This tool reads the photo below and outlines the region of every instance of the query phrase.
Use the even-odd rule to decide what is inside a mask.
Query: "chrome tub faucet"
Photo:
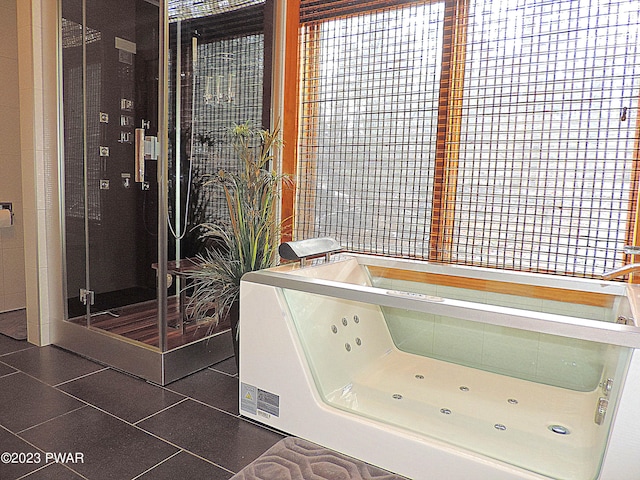
[[[631,273],[640,272],[640,263],[631,263],[605,273],[601,276],[603,280],[611,280],[615,278],[623,276]],[[640,246],[624,246],[624,252],[629,255],[640,255]]]

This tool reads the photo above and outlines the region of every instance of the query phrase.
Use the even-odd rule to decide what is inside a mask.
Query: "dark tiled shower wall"
[[[146,135],[157,135],[158,8],[143,0],[113,0],[109,2],[91,2],[86,11],[86,22],[93,36],[86,48],[86,79],[77,76],[83,67],[83,50],[79,40],[71,41],[83,21],[82,10],[77,2],[64,0],[62,37],[69,38],[62,51],[65,128],[65,235],[67,278],[70,318],[84,314],[85,309],[78,297],[80,289],[87,288],[85,269],[89,267],[91,290],[95,291],[97,302],[93,311],[105,310],[155,298],[156,273],[152,266],[157,260],[158,201],[157,162],[145,161],[148,189],[134,182],[136,173],[134,137],[135,129],[141,127],[144,120],[150,123]],[[135,54],[117,48],[120,40],[134,46]],[[87,103],[86,119],[83,119],[83,96]],[[83,137],[87,143],[85,156],[82,143]]]

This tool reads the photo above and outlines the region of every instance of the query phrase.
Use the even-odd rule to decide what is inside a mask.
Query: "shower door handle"
[[[158,141],[156,136],[145,136],[145,128],[136,128],[135,133],[135,182],[144,182],[145,170],[145,160],[150,159],[157,160],[158,156]]]
[[[135,174],[134,176],[135,182],[139,183],[144,181],[145,167],[145,128],[135,128]]]

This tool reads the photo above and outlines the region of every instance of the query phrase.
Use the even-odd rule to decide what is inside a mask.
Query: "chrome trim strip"
[[[160,5],[159,18],[158,52],[159,58],[158,85],[158,122],[157,135],[159,143],[160,153],[158,159],[157,177],[158,187],[158,229],[157,260],[158,264],[157,279],[157,297],[158,313],[157,317],[161,350],[165,353],[168,349],[167,328],[167,273],[168,251],[168,209],[169,201],[168,186],[169,104],[169,93],[168,89],[169,79],[169,56],[168,51],[169,47],[168,2],[164,1]]]
[[[58,293],[64,301],[62,311],[64,319],[68,319],[68,301],[67,271],[66,224],[66,203],[64,185],[65,185],[64,144],[64,135],[62,126],[64,125],[63,93],[62,38],[62,0],[57,0],[57,46],[56,50],[57,56],[56,61],[57,103],[56,107],[57,111],[57,148],[58,156],[57,161],[58,173],[57,184],[58,192],[57,205],[60,222],[59,239],[61,248],[59,261],[61,261],[60,270],[61,275]]]
[[[228,358],[233,356],[233,352],[230,329],[162,353],[159,348],[141,344],[115,335],[109,335],[105,332],[64,321],[56,321],[56,337],[53,342],[55,345],[114,368],[145,379],[156,384],[165,385]]]
[[[396,292],[386,289],[286,274],[267,270],[247,273],[242,281],[366,303],[452,317],[479,323],[505,327],[632,348],[640,348],[640,328],[638,327],[553,314],[444,298],[435,298],[425,295]],[[473,311],[472,319],[468,314]]]

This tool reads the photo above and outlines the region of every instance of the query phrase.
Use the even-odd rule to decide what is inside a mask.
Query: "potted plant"
[[[278,128],[271,131],[254,127],[250,122],[233,125],[229,132],[232,145],[239,161],[238,171],[221,171],[207,182],[217,184],[223,189],[229,218],[221,224],[205,223],[198,226],[206,233],[202,235],[210,241],[205,251],[197,256],[197,268],[187,274],[189,287],[192,291],[188,305],[191,317],[199,321],[208,321],[210,330],[228,317],[231,327],[236,365],[239,361],[238,331],[240,278],[246,273],[274,266],[277,259],[280,229],[276,210],[281,184],[287,184],[289,178],[272,170],[273,149],[282,146]]]

